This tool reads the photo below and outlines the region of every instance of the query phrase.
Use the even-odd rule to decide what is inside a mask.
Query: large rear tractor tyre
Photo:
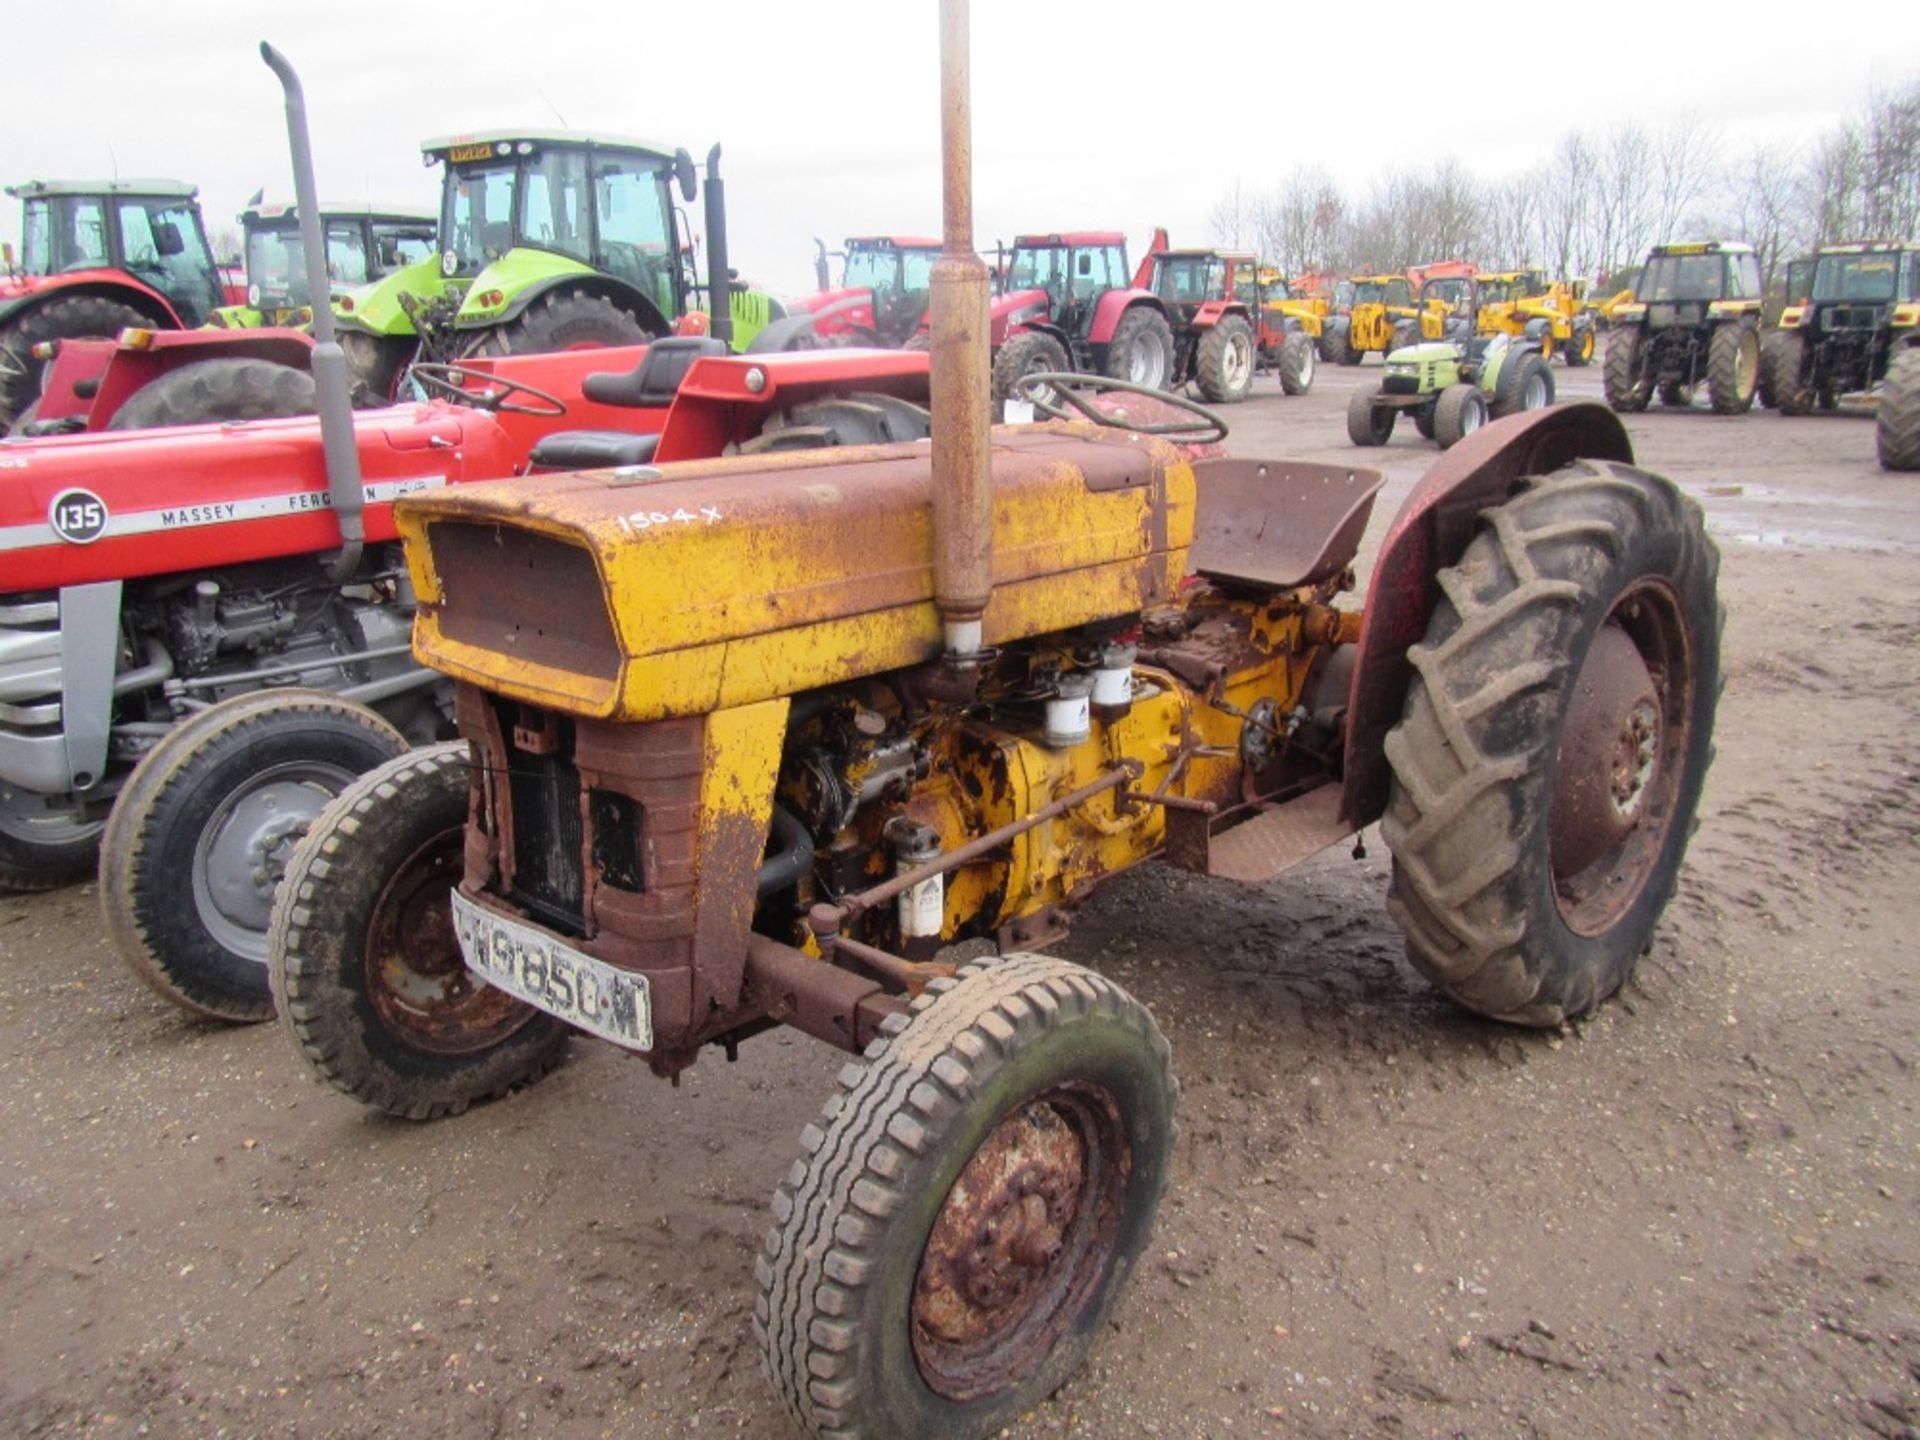
[[[1064,347],[1059,340],[1043,331],[1023,330],[1010,335],[994,355],[991,368],[991,398],[998,405],[1014,394],[1016,383],[1026,374],[1047,372],[1069,372],[1074,368]]]
[[[111,339],[128,327],[154,328],[155,319],[126,304],[96,295],[75,295],[49,300],[0,328],[0,435],[40,396],[44,363],[31,354],[37,343],[65,339]]]
[[[1145,1008],[1109,980],[1080,966],[1041,955],[1015,954],[934,983],[841,1077],[820,1121],[802,1132],[802,1154],[774,1195],[774,1225],[756,1265],[755,1329],[767,1374],[797,1424],[814,1436],[978,1437],[1002,1432],[1081,1366],[1147,1243],[1173,1158],[1176,1092],[1166,1043]]]
[[[1212,403],[1232,403],[1244,399],[1251,391],[1254,372],[1254,337],[1251,325],[1237,315],[1227,315],[1209,328],[1197,344],[1196,378],[1204,399]]]
[[[1887,371],[1876,419],[1876,437],[1879,462],[1886,470],[1906,472],[1920,471],[1920,349],[1908,348],[1895,354]]]
[[[352,402],[357,407],[375,408],[388,405],[398,398],[401,378],[419,353],[418,340],[412,336],[378,336],[348,331],[339,333],[338,339],[346,359],[352,390]]]
[[[1303,332],[1295,332],[1286,336],[1281,346],[1277,368],[1283,393],[1288,396],[1305,395],[1311,390],[1317,367],[1317,355],[1314,341]]]
[[[1530,352],[1510,356],[1500,368],[1490,409],[1492,419],[1544,408],[1555,403],[1555,385],[1551,367],[1543,356]]]
[[[116,431],[171,426],[309,415],[318,411],[313,378],[309,372],[260,358],[221,358],[195,362],[166,373],[140,389],[115,411],[105,428]]]
[[[1117,325],[1107,349],[1105,371],[1106,377],[1156,389],[1166,389],[1171,381],[1174,352],[1173,335],[1165,317],[1141,302],[1125,312]]]
[[[1449,386],[1439,394],[1434,411],[1434,438],[1442,450],[1448,449],[1487,423],[1489,416],[1488,402],[1476,384],[1461,382]]]
[[[1817,389],[1803,379],[1805,347],[1803,337],[1797,333],[1777,332],[1769,339],[1764,358],[1773,405],[1785,416],[1802,416],[1812,413],[1817,401]]]
[[[49,798],[0,785],[0,893],[33,893],[55,889],[87,878],[95,871],[103,821],[89,818],[72,803],[50,804]]]
[[[1640,355],[1645,336],[1637,329],[1617,328],[1609,333],[1603,371],[1604,390],[1609,406],[1618,413],[1638,413],[1646,410],[1651,399],[1652,385],[1640,372]]]
[[[1357,446],[1383,446],[1390,441],[1398,412],[1394,407],[1375,405],[1373,400],[1381,392],[1378,384],[1356,390],[1351,395],[1347,411],[1347,425],[1350,441]]]
[[[318,690],[272,690],[241,695],[212,707],[173,729],[141,760],[117,799],[101,843],[100,900],[107,931],[130,968],[163,997],[191,1012],[236,1022],[264,1022],[273,1012],[266,965],[267,935],[274,897],[294,848],[318,814],[357,777],[407,750],[402,734],[366,707]]]
[[[848,396],[817,399],[776,412],[767,419],[760,434],[741,443],[733,453],[756,454],[782,451],[922,440],[930,436],[931,417],[927,410],[907,400],[885,394],[858,392]]]
[[[1708,353],[1707,386],[1711,408],[1716,414],[1731,415],[1744,413],[1751,408],[1757,387],[1760,364],[1760,347],[1758,333],[1747,325],[1723,323],[1711,336]]]
[[[479,979],[465,968],[448,899],[461,874],[469,792],[469,751],[460,741],[407,753],[362,777],[322,813],[294,854],[274,910],[267,967],[275,1004],[302,1057],[316,1076],[357,1100],[404,1119],[426,1120],[456,1113],[545,1076],[561,1059],[568,1031],[563,1023]]]
[[[1406,933],[1411,963],[1451,998],[1482,1015],[1542,1027],[1584,1014],[1612,994],[1632,972],[1673,892],[1710,760],[1720,674],[1717,556],[1697,507],[1666,480],[1623,465],[1576,461],[1489,513],[1457,565],[1439,573],[1440,600],[1423,641],[1407,651],[1414,675],[1401,721],[1385,742],[1394,780],[1382,831],[1395,856],[1390,908]]]
[[[656,337],[629,312],[618,307],[608,297],[567,290],[553,290],[537,298],[512,320],[490,330],[468,352],[481,355],[545,353],[587,348],[638,345]]]

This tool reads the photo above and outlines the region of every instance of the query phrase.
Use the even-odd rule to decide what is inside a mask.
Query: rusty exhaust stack
[[[943,251],[931,275],[931,338],[934,585],[948,662],[964,670],[976,666],[981,645],[981,619],[991,594],[992,522],[989,452],[989,275],[974,247],[972,218],[969,0],[940,0],[943,205]]]
[[[269,44],[261,42],[261,56],[281,82],[284,93],[297,206],[315,343],[311,359],[329,492],[344,544],[326,568],[329,579],[344,581],[357,570],[364,541],[364,497],[344,353],[335,336],[327,264],[302,84],[287,58]]]

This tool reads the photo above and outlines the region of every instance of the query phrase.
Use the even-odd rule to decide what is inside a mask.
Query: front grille
[[[1418,395],[1420,388],[1419,376],[1411,374],[1390,374],[1384,377],[1381,385],[1382,393],[1394,395]]]
[[[517,527],[442,520],[428,526],[429,547],[442,592],[439,616],[441,633],[449,639],[522,660],[597,679],[610,679],[618,673],[619,657],[605,591],[591,556],[586,549]]]
[[[500,728],[507,741],[506,781],[512,825],[513,876],[510,894],[543,922],[574,935],[583,931],[583,824],[580,801],[581,780],[573,759],[573,729],[566,717],[548,712],[535,712],[507,700],[500,703]]]

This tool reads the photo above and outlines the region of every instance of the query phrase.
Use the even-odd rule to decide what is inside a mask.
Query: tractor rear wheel
[[[274,1002],[302,1057],[319,1078],[357,1100],[402,1118],[424,1120],[450,1115],[544,1077],[562,1058],[568,1032],[564,1023],[477,978],[467,969],[454,928],[449,895],[461,876],[469,796],[469,750],[463,741],[410,751],[360,778],[318,817],[294,854],[274,907],[267,966]]]
[[[1251,390],[1254,370],[1254,344],[1252,326],[1238,315],[1227,315],[1209,328],[1199,341],[1196,358],[1196,377],[1204,399],[1213,403],[1231,403],[1244,399]]]
[[[1805,350],[1803,337],[1796,332],[1776,332],[1770,339],[1764,355],[1772,401],[1783,415],[1798,416],[1811,413],[1815,403],[1815,388],[1803,381]]]
[[[802,1131],[802,1151],[773,1198],[774,1225],[756,1262],[755,1328],[766,1373],[798,1426],[811,1435],[971,1437],[1000,1433],[1080,1367],[1148,1242],[1174,1151],[1176,1094],[1168,1046],[1145,1007],[1105,977],[1061,959],[1018,953],[932,982],[907,1015],[890,1017],[862,1060],[847,1064],[820,1120]]]
[[[1884,469],[1906,472],[1920,471],[1920,348],[1910,347],[1896,353],[1888,367],[1876,419],[1876,439],[1879,462]]]
[[[741,443],[732,453],[745,454],[920,440],[930,436],[930,412],[911,402],[891,395],[857,392],[848,396],[819,398],[777,412],[767,419],[760,434]]]
[[[0,785],[0,893],[30,893],[54,889],[86,878],[95,871],[103,820],[89,819],[79,802],[49,805],[50,798]]]
[[[1543,478],[1482,518],[1482,531],[1438,581],[1441,594],[1424,640],[1406,652],[1414,673],[1401,721],[1384,743],[1393,781],[1382,830],[1395,858],[1389,906],[1404,931],[1412,963],[1452,999],[1482,1015],[1545,1027],[1589,1011],[1620,987],[1645,949],[1675,885],[1712,753],[1712,731],[1720,684],[1717,558],[1696,505],[1663,479],[1624,465],[1582,461]]]
[[[1065,348],[1056,338],[1043,331],[1022,330],[1008,337],[993,357],[991,369],[991,398],[996,403],[1002,403],[1014,393],[1014,386],[1021,377],[1030,373],[1071,371],[1073,367]]]
[[[338,338],[346,359],[352,386],[352,403],[357,407],[383,407],[397,399],[402,376],[420,352],[416,337],[406,335],[378,336],[355,332],[340,332]]]
[[[312,373],[259,358],[223,358],[195,362],[166,373],[140,389],[115,411],[105,428],[116,431],[228,421],[250,420],[314,414],[318,410]]]
[[[1172,380],[1174,345],[1171,329],[1165,317],[1141,302],[1125,312],[1116,327],[1107,351],[1105,371],[1107,377],[1157,389],[1169,388]]]
[[[1647,409],[1651,396],[1651,384],[1640,372],[1640,357],[1645,341],[1643,333],[1637,328],[1615,328],[1608,337],[1603,375],[1606,398],[1610,407],[1619,413],[1637,413]]]
[[[1501,367],[1491,407],[1491,416],[1497,418],[1543,408],[1554,403],[1555,389],[1551,368],[1543,356],[1530,352],[1509,356]]]
[[[1391,438],[1398,412],[1394,407],[1374,404],[1374,399],[1381,392],[1378,384],[1353,391],[1347,410],[1347,427],[1351,442],[1358,446],[1379,446],[1387,444]]]
[[[1434,409],[1434,437],[1442,450],[1449,449],[1488,421],[1488,402],[1476,384],[1460,382],[1449,386],[1440,393]]]
[[[111,339],[126,327],[154,327],[154,319],[129,305],[97,295],[76,295],[52,299],[7,323],[0,335],[0,435],[40,396],[44,363],[32,355],[35,344],[64,339]]]
[[[575,349],[642,344],[656,337],[629,312],[618,307],[607,297],[557,288],[537,298],[512,320],[485,332],[468,353],[485,355],[546,353]]]
[[[1289,396],[1299,396],[1309,392],[1313,383],[1317,362],[1316,349],[1313,340],[1303,332],[1295,332],[1286,336],[1281,346],[1277,368],[1283,393]]]
[[[1745,413],[1752,405],[1759,375],[1760,348],[1757,333],[1745,324],[1729,323],[1718,327],[1710,338],[1706,384],[1713,413],[1728,415]]]
[[[317,815],[357,777],[407,750],[406,738],[372,710],[320,690],[256,691],[224,701],[174,728],[142,759],[118,797],[101,843],[100,902],[107,929],[128,966],[163,997],[192,1012],[232,1021],[257,1023],[273,1015],[266,965],[267,933],[275,894],[293,850]]]

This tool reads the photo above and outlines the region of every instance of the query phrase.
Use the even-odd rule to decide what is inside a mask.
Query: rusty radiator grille
[[[579,675],[608,680],[618,673],[619,657],[604,590],[590,554],[581,548],[520,528],[463,521],[438,521],[428,527],[428,541],[442,593],[439,615],[441,633],[452,640]]]
[[[573,758],[572,724],[562,715],[542,715],[546,724],[534,749],[520,742],[531,732],[515,722],[526,718],[514,701],[500,701],[503,734],[510,736],[504,780],[508,791],[512,842],[512,897],[544,923],[577,935],[583,930],[583,826],[580,775]]]

